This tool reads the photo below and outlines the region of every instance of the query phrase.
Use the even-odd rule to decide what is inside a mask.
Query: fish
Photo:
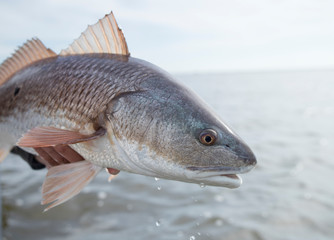
[[[42,204],[47,206],[47,210],[67,201],[80,192],[102,169],[106,169],[110,175],[110,180],[122,171],[148,176],[192,183],[231,188],[238,188],[243,181],[239,175],[250,171],[257,163],[256,157],[248,145],[196,94],[162,69],[148,62],[131,56],[122,30],[112,12],[89,27],[70,45],[58,54],[46,47],[37,37],[29,40],[16,50],[14,54],[3,62],[0,68],[0,158],[1,162],[15,147],[15,152],[27,153],[26,158],[30,158],[29,153],[47,165],[47,172],[42,188]]]

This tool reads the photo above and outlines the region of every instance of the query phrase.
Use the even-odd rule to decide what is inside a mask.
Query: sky
[[[74,0],[0,0],[0,62],[12,54],[16,48],[32,37],[38,37],[48,47],[57,52],[66,47],[85,30],[88,24],[93,24],[107,13],[113,12],[126,37],[131,56],[143,59],[153,63],[172,73],[187,73],[241,71],[260,71],[306,69],[334,69],[334,1],[327,0],[198,0]]]

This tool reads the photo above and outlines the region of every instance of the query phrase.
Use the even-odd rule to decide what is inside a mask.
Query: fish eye
[[[206,129],[202,131],[199,136],[199,139],[201,143],[208,146],[212,145],[216,142],[217,138],[218,135],[216,131],[212,129]]]

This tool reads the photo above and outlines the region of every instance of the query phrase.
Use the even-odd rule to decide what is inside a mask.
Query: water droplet
[[[205,211],[204,213],[203,211],[203,216],[206,218],[211,218],[213,214],[209,211]]]
[[[160,179],[156,177],[155,176],[155,181],[159,181]]]
[[[191,197],[192,201],[195,203],[199,202],[198,201],[198,199],[196,197],[192,196]]]
[[[222,226],[223,225],[223,221],[220,219],[216,219],[215,224],[217,226]]]
[[[157,189],[158,190],[160,191],[162,188],[161,186],[158,186]]]
[[[206,186],[204,183],[200,183],[199,185],[202,189],[203,188]]]
[[[161,224],[160,220],[157,220],[155,223],[158,228]]]
[[[224,197],[221,195],[215,195],[214,198],[215,201],[218,202],[223,202],[224,201]]]
[[[97,192],[99,193],[97,194],[99,199],[106,199],[107,195],[107,193],[102,191],[99,191],[101,192]]]
[[[190,236],[189,240],[195,240],[197,238],[194,236]]]

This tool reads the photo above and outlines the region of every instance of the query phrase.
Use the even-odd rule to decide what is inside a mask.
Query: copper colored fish
[[[114,176],[121,171],[187,182],[232,188],[240,187],[241,179],[237,174],[247,172],[255,166],[256,159],[249,147],[192,92],[173,79],[169,74],[150,63],[130,56],[125,39],[112,13],[86,29],[80,37],[58,55],[44,46],[40,40],[34,39],[27,42],[0,66],[0,159],[4,159],[13,147],[19,147],[34,155],[48,166],[48,172],[42,190],[43,197],[42,204],[49,204],[47,209],[60,204],[77,194],[92,180],[101,169],[106,168]]]

